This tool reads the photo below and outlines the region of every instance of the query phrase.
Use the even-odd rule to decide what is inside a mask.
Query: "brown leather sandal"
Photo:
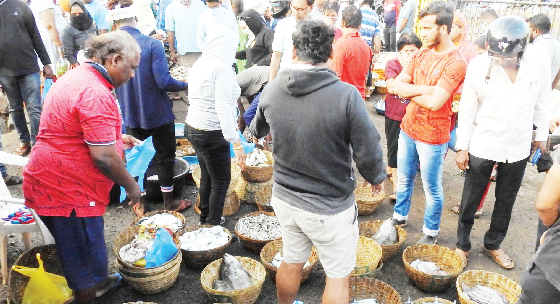
[[[510,269],[514,268],[515,265],[512,259],[501,249],[494,250],[490,250],[484,247],[483,250],[484,254],[488,255],[490,257],[499,265],[504,268],[509,270]]]
[[[21,143],[15,150],[15,154],[19,155],[20,156],[27,156],[31,151],[31,144],[29,143]]]
[[[460,257],[462,261],[461,266],[463,269],[467,266],[468,262],[469,251],[464,251],[458,248],[456,248],[455,251]]]

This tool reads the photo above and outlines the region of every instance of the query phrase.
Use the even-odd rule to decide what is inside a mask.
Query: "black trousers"
[[[394,26],[386,27],[384,30],[384,48],[385,52],[395,52],[397,51],[396,46],[396,25],[392,25]]]
[[[528,159],[524,159],[517,162],[511,163],[498,163],[497,169],[498,173],[495,192],[496,200],[492,215],[490,226],[484,237],[484,246],[490,250],[497,250],[506,236],[514,203],[523,178]],[[495,161],[479,158],[469,153],[469,168],[466,172],[465,180],[460,209],[457,233],[457,247],[465,252],[471,250],[470,234],[474,221],[474,216],[483,196]]]
[[[153,136],[153,143],[155,151],[155,155],[149,165],[148,172],[154,165],[158,175],[160,187],[164,187],[168,188],[173,186],[173,175],[175,159],[176,143],[175,137],[174,122],[172,121],[163,125],[153,129],[132,128],[126,127],[126,133],[140,140],[144,140],[150,136]]]
[[[560,291],[549,282],[541,269],[533,262],[532,262],[527,271],[523,276],[521,282],[522,292],[517,303],[518,304],[551,304],[560,302]]]
[[[398,141],[401,121],[398,121],[385,117],[385,131],[387,142],[387,152],[388,166],[392,168],[397,168],[397,163]]]
[[[231,177],[231,168],[230,143],[225,140],[221,130],[209,131],[197,130],[186,124],[185,129],[185,133],[188,139],[194,147],[200,166],[201,172],[200,189],[199,187],[200,202],[199,209],[201,210],[200,221],[202,224],[219,225],[224,207],[225,200]]]

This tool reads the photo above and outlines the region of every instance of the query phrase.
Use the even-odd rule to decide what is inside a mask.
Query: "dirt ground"
[[[501,247],[509,254],[516,264],[513,270],[504,270],[481,252],[483,235],[488,228],[494,201],[494,185],[492,185],[484,206],[484,214],[475,223],[472,233],[473,248],[471,252],[469,264],[465,270],[483,269],[500,273],[520,282],[521,276],[531,260],[534,250],[537,217],[533,206],[544,178],[544,174],[538,174],[535,167],[529,165],[515,205],[508,235]],[[391,261],[386,263],[376,277],[394,287],[399,293],[404,301],[433,295],[421,291],[412,284],[406,275],[401,256],[406,247],[414,244],[421,237],[422,221],[425,201],[420,178],[417,176],[409,222],[406,228],[408,236],[400,251]],[[188,303],[210,303],[200,283],[200,271],[191,270],[182,265],[178,280],[169,290],[160,294],[147,296],[136,292],[126,285],[99,300],[101,304],[117,304],[134,301],[149,301],[161,304]],[[438,244],[455,249],[457,217],[450,209],[460,200],[464,180],[454,162],[454,153],[450,152],[445,160],[444,175],[445,203],[442,216],[441,230]],[[133,219],[133,212],[127,205],[110,205],[105,215],[105,239],[110,252],[111,271],[115,270],[115,257],[111,249],[113,240]],[[298,298],[307,304],[320,303],[325,281],[324,273],[319,264],[306,284],[301,286]],[[261,294],[256,303],[263,304],[276,303],[276,287],[268,277],[263,286]],[[8,261],[10,266],[24,250],[20,235],[9,236]],[[359,221],[391,218],[393,206],[387,198],[373,215],[360,216]],[[375,99],[366,102],[372,119],[382,136],[382,143],[385,149],[384,117],[376,114],[374,109]],[[225,226],[232,231],[237,220],[243,215],[258,210],[255,205],[244,203],[236,214],[228,218]],[[245,256],[259,260],[258,256],[249,252],[236,239],[226,251],[233,255]],[[16,131],[10,133],[2,135],[4,150],[10,152],[18,145]],[[186,217],[188,226],[197,224],[198,218],[192,207],[182,213]],[[436,296],[451,300],[457,300],[457,290],[453,286],[445,292]],[[184,103],[178,101],[175,106],[177,121],[181,121],[186,112]],[[196,196],[197,190],[195,186],[185,187],[183,197],[193,200]],[[9,188],[15,197],[22,197],[21,187],[15,186]],[[21,168],[10,167],[10,174],[21,174]],[[1,287],[0,292],[0,300],[6,297],[6,287]],[[41,241],[36,234],[33,245],[40,245]],[[391,184],[387,180],[386,189],[390,194]]]

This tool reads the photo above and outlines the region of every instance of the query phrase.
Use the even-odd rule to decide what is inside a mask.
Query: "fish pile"
[[[448,273],[444,271],[438,266],[434,263],[417,259],[410,263],[410,266],[424,273],[431,275],[435,275],[444,276],[449,275]]]
[[[375,299],[363,299],[361,300],[355,300],[350,303],[351,304],[379,304],[379,302]]]
[[[247,216],[240,218],[236,225],[236,229],[239,234],[251,239],[263,241],[275,240],[281,238],[281,229],[280,224],[278,220],[275,216],[269,216],[264,214],[260,214],[256,216]]]
[[[138,222],[138,225],[150,227],[154,227],[167,228],[173,232],[177,232],[178,230],[182,228],[183,224],[181,219],[169,213],[160,213],[149,216],[141,218]]]
[[[278,252],[274,257],[272,261],[270,262],[273,267],[278,268],[279,268],[280,265],[283,259],[282,253],[280,252]],[[303,268],[306,268],[311,265],[309,262],[310,261],[306,261]]]
[[[176,157],[183,157],[188,155],[192,155],[196,154],[196,152],[194,148],[190,142],[186,139],[178,139],[176,140],[177,144],[176,151],[175,153]]]
[[[188,68],[184,66],[178,66],[170,70],[170,74],[173,78],[177,80],[186,82],[188,78],[189,74],[189,68]]]
[[[507,297],[502,293],[492,288],[485,286],[476,284],[472,288],[463,283],[461,284],[463,292],[467,297],[470,300],[476,303],[481,304],[509,304]]]
[[[226,244],[229,239],[229,235],[225,232],[221,226],[215,226],[210,228],[200,228],[194,231],[184,233],[184,234],[178,238],[181,242],[181,249],[189,251],[204,251],[220,247]]]
[[[254,167],[260,167],[269,166],[267,155],[261,150],[260,149],[256,149],[247,156],[246,165]]]
[[[218,279],[217,277],[213,283],[212,289],[219,291],[229,291],[242,289],[250,287],[252,283],[251,277],[247,270],[244,269],[236,258],[226,253],[225,253],[220,266]]]
[[[398,236],[397,231],[395,227],[392,222],[392,219],[387,219],[389,220],[384,221],[377,232],[372,236],[372,239],[376,241],[379,245],[387,245],[394,244],[398,242]]]

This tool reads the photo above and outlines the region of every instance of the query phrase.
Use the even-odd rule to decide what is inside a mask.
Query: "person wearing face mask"
[[[261,16],[254,9],[249,9],[242,13],[239,18],[240,26],[244,32],[248,35],[247,45],[245,50],[236,53],[236,59],[246,59],[247,61],[245,68],[249,68],[256,65],[259,66],[269,66],[272,52],[272,42],[274,38],[274,31],[267,26],[263,21]]]
[[[206,37],[213,29],[216,25],[221,24],[233,32],[235,40],[239,42],[239,33],[236,18],[232,11],[222,6],[222,0],[207,0],[206,5],[209,9],[201,15],[198,22],[197,37],[198,48],[203,49],[206,41]]]
[[[503,268],[510,269],[514,267],[514,262],[500,247],[507,233],[514,203],[522,182],[529,154],[539,148],[546,154],[546,142],[548,134],[548,117],[551,95],[551,72],[549,55],[542,49],[528,44],[529,27],[524,20],[516,16],[504,16],[491,23],[487,36],[488,52],[475,57],[468,66],[459,108],[459,122],[456,161],[458,168],[466,172],[457,231],[457,252],[461,257],[465,266],[471,247],[470,234],[474,221],[474,216],[490,177],[494,163],[498,163],[495,195],[496,199],[489,230],[485,233],[483,252],[488,255]],[[533,140],[533,126],[537,126]]]
[[[77,60],[77,54],[82,49],[85,42],[89,37],[98,35],[98,30],[89,13],[86,9],[84,3],[80,0],[71,0],[68,5],[70,12],[70,24],[68,24],[62,33],[62,40],[65,58],[69,61],[72,66],[76,67],[80,65]]]

